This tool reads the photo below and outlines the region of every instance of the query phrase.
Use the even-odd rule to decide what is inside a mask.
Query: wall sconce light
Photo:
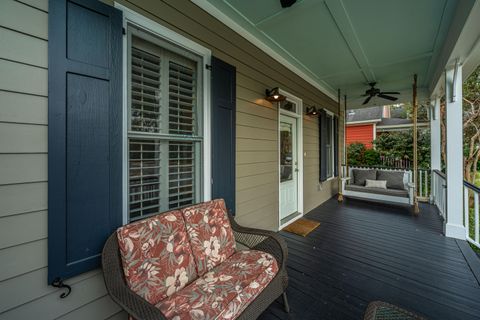
[[[311,107],[307,107],[306,110],[306,115],[311,116],[313,116],[318,115],[318,111],[316,107],[312,106]]]
[[[265,95],[266,93],[266,95],[265,99],[271,102],[276,102],[283,101],[287,98],[284,95],[280,94],[279,89],[277,86],[276,88],[270,89],[272,90],[266,89]]]

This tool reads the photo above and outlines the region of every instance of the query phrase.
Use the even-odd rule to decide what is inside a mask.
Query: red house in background
[[[382,121],[382,113],[383,109],[391,109],[383,107],[376,106],[362,109],[349,110],[347,114],[346,129],[346,144],[348,145],[352,143],[363,143],[368,148],[373,148],[373,141],[376,137],[376,124]]]
[[[360,109],[349,110],[347,114],[346,129],[346,142],[347,146],[352,143],[362,143],[368,148],[373,148],[373,142],[377,136],[385,132],[399,131],[406,130],[410,130],[413,124],[411,120],[400,114],[397,111],[402,109],[396,109],[393,113],[390,106],[376,106]],[[428,126],[428,122],[419,122],[418,127],[424,127]]]
[[[362,143],[369,149],[374,147],[372,141],[375,140],[375,131],[376,133],[375,127],[376,123],[374,122],[364,124],[359,124],[347,125],[346,132],[346,141],[347,145],[358,142]]]

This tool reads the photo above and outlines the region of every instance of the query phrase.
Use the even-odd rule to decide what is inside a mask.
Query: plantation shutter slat
[[[236,151],[235,147],[236,141],[236,71],[235,67],[217,58],[212,57],[212,162],[212,198],[224,198],[228,209],[233,214],[235,214],[235,165]]]
[[[171,61],[169,63],[169,117],[170,115],[169,125],[170,133],[175,134],[181,134],[192,135],[195,131],[194,114],[193,110],[196,99],[196,86],[193,69]],[[188,74],[188,79],[183,76]]]
[[[190,204],[194,201],[195,197],[195,147],[193,142],[170,142],[169,147],[169,202],[170,208],[176,208]]]
[[[194,203],[197,199],[198,179],[197,159],[201,138],[196,135],[198,128],[196,121],[197,103],[197,72],[195,63],[159,47],[152,48],[152,44],[140,38],[135,38],[131,50],[131,129],[141,137],[143,133],[151,134],[142,138],[129,138],[129,201],[130,219],[134,220],[163,211],[180,207]],[[174,137],[180,135],[195,138],[195,141],[176,141]],[[155,134],[162,134],[162,138],[156,137]]]
[[[132,47],[132,61],[131,68],[132,72],[131,87],[132,102],[131,109],[131,130],[143,132],[158,132],[161,130],[160,125],[161,109],[158,103],[160,96],[160,73],[161,69],[160,62],[160,57],[154,55],[146,52],[136,47]]]
[[[101,252],[106,239],[122,222],[122,29],[122,14],[119,10],[95,0],[50,0],[49,5],[48,79],[49,83],[48,136],[48,283],[71,277],[99,267]]]
[[[327,114],[325,110],[321,109],[319,113],[318,121],[319,127],[319,169],[320,173],[319,178],[320,182],[323,182],[327,180],[327,170],[328,172],[327,163],[327,135],[328,137],[327,130]]]
[[[160,204],[160,151],[155,141],[138,139],[130,139],[129,144],[129,199],[130,215],[133,217],[140,217],[158,212]]]

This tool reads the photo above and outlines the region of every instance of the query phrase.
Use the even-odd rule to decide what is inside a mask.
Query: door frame
[[[298,97],[284,90],[279,89],[279,93],[287,97],[287,100],[294,102],[297,106],[297,112],[292,112],[284,110],[280,108],[280,103],[277,103],[277,119],[278,117],[277,126],[277,142],[278,152],[277,157],[278,179],[278,203],[279,207],[278,212],[278,231],[304,216],[304,188],[303,184],[304,180],[304,173],[303,160],[304,156],[303,147],[303,101]],[[280,187],[280,116],[282,115],[288,116],[296,119],[296,127],[297,131],[296,134],[298,170],[297,183],[297,212],[301,213],[286,223],[281,224],[280,209],[281,194]]]

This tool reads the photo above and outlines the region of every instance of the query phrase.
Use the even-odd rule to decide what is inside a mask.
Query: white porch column
[[[445,236],[461,239],[465,239],[466,235],[463,223],[463,119],[462,96],[462,66],[459,65],[455,72],[455,68],[447,69],[445,73],[446,109],[446,164],[447,186],[447,199],[446,210],[447,220],[445,226]]]
[[[436,97],[432,103],[433,103],[431,115],[430,119],[431,139],[431,170],[441,170],[441,121],[440,116],[441,118],[440,107],[440,98]]]

